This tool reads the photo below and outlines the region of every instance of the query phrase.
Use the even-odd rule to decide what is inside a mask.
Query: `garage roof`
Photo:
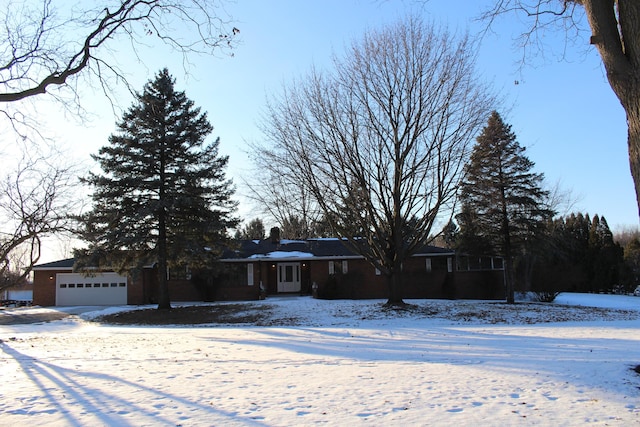
[[[75,258],[67,258],[69,259],[60,260],[52,262],[35,265],[32,270],[60,270],[67,269],[72,270],[75,262]]]

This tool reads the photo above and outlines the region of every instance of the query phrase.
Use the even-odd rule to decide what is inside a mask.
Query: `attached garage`
[[[68,306],[95,305],[108,306],[148,304],[157,302],[157,268],[153,265],[144,268],[133,276],[122,275],[110,270],[90,270],[88,274],[74,272],[75,259],[70,258],[34,266],[33,293],[33,304],[43,306]],[[188,279],[169,279],[169,293],[173,301],[202,301],[201,289]]]
[[[111,271],[90,276],[74,273],[56,273],[56,300],[55,305],[60,306],[97,305],[127,305],[127,278]]]

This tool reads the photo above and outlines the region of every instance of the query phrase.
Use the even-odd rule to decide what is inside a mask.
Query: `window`
[[[329,273],[330,275],[337,274],[346,274],[348,271],[348,262],[345,260],[341,261],[329,261]]]
[[[102,287],[109,287],[109,284],[107,283],[102,283]]]
[[[121,282],[117,284],[119,285],[117,286],[122,287],[126,287],[126,283],[122,282]]]
[[[68,288],[75,288],[76,285],[74,284],[70,284],[69,283]]]
[[[375,268],[375,275],[379,276],[380,274],[381,276],[381,271],[377,268]]]
[[[452,272],[453,270],[453,262],[452,258],[447,258],[447,270],[448,272]]]
[[[83,288],[84,286],[84,284],[80,283],[81,284],[77,284],[77,288]]]
[[[248,286],[253,286],[254,282],[254,277],[253,264],[249,263],[251,264],[247,264],[247,280]]]
[[[190,270],[188,266],[183,265],[181,266],[177,266],[170,268],[168,268],[168,272],[167,276],[169,280],[188,280],[191,278],[191,274]]]
[[[60,288],[67,288],[67,284],[60,284]]]
[[[288,282],[293,282],[293,266],[289,265],[288,265],[286,266],[285,267],[285,281]]]
[[[426,258],[425,265],[426,263],[426,271],[428,272],[432,272],[432,262],[431,258]]]
[[[112,283],[111,282],[110,287],[117,287],[118,286],[117,283]]]
[[[504,267],[503,259],[499,257],[490,257],[468,256],[458,256],[456,259],[456,267],[458,271],[469,271],[492,270],[502,270]]]

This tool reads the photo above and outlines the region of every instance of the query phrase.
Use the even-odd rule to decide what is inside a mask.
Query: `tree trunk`
[[[161,142],[160,153],[159,195],[158,200],[159,204],[158,213],[158,238],[157,243],[158,269],[158,309],[171,309],[167,274],[168,273],[167,258],[167,216],[166,209],[164,205],[166,196],[165,193],[165,183],[166,177],[165,173],[166,163],[166,154],[164,146],[164,137]]]
[[[590,0],[582,0],[592,33],[591,41],[596,47],[602,59],[610,85],[621,103],[626,113],[628,128],[628,144],[630,167],[635,187],[637,203],[640,211],[640,2],[636,1]]]
[[[160,213],[159,230],[157,246],[158,262],[158,309],[170,309],[171,307],[168,286],[168,281],[167,274],[168,270],[167,265],[166,231],[165,219],[163,213]]]
[[[626,112],[628,128],[628,144],[630,167],[635,187],[638,206],[640,211],[640,108],[638,104],[640,103],[640,91],[637,86],[625,97],[634,98],[628,102],[622,102]]]
[[[505,282],[506,302],[509,304],[515,304],[514,278],[513,267],[513,262],[510,256],[506,256],[505,259],[505,268],[504,272],[505,276]]]
[[[387,276],[389,292],[389,296],[388,300],[385,305],[388,306],[401,306],[405,305],[403,300],[402,283],[402,278],[400,272],[393,272],[388,276]]]

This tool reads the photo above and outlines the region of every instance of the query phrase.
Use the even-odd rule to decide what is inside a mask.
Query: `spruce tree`
[[[526,157],[524,147],[520,146],[510,126],[504,122],[495,110],[491,115],[486,126],[477,138],[461,189],[462,211],[464,215],[458,217],[461,229],[461,236],[470,235],[469,228],[473,230],[474,246],[481,242],[484,250],[491,250],[497,255],[504,257],[506,273],[506,298],[509,303],[514,303],[514,259],[527,251],[535,238],[543,232],[546,222],[554,213],[545,206],[544,201],[548,193],[542,189],[543,174],[533,172],[534,163]]]
[[[265,238],[265,229],[263,221],[259,218],[255,218],[245,225],[242,229],[238,231],[237,236],[238,239],[253,240],[261,240]]]
[[[117,131],[110,136],[109,143],[92,156],[102,168],[102,173],[91,173],[82,181],[94,187],[92,210],[80,218],[84,226],[81,236],[89,244],[86,250],[76,251],[79,267],[102,266],[114,268],[120,272],[138,270],[143,266],[157,263],[158,281],[158,309],[171,308],[167,279],[167,268],[196,268],[206,266],[219,254],[227,238],[227,229],[237,226],[238,220],[233,216],[237,204],[231,198],[234,192],[231,181],[224,178],[228,157],[218,155],[219,140],[206,144],[205,139],[213,129],[206,116],[184,93],[175,89],[175,81],[165,68],[145,85],[142,93],[136,95],[136,100],[117,125]]]

